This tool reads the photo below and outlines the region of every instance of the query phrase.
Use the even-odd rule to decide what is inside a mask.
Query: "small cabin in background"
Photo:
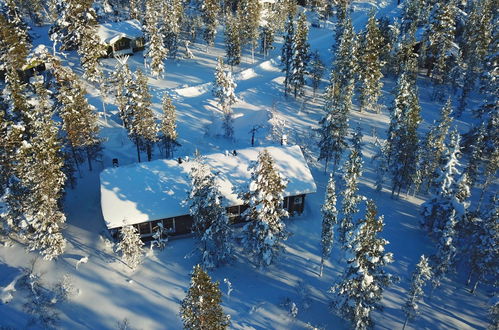
[[[189,171],[195,163],[189,160],[181,161],[164,159],[107,169],[100,173],[101,207],[104,220],[111,234],[116,237],[121,227],[128,225],[135,225],[144,240],[150,240],[159,222],[173,235],[190,234],[193,220],[189,213],[189,206],[184,203],[190,188]],[[235,153],[217,153],[203,157],[205,161],[217,174],[217,183],[224,200],[228,216],[233,224],[244,222],[241,213],[248,208],[234,193],[234,188],[243,187],[249,182],[251,174],[248,170],[250,163],[256,160],[263,147],[257,147],[239,150]],[[273,146],[266,148],[274,160],[278,170],[288,181],[284,194],[283,206],[291,214],[303,213],[307,194],[316,192],[316,185],[299,146]]]
[[[131,55],[136,52],[144,49],[145,43],[144,34],[140,22],[135,19],[133,20],[107,23],[99,25],[97,33],[100,39],[101,43],[107,47],[107,57],[113,57],[117,55]]]

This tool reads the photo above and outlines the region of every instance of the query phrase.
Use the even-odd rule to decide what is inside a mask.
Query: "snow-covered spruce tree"
[[[80,46],[86,29],[90,26],[95,26],[97,16],[94,9],[92,7],[93,0],[70,0],[66,1],[57,1],[57,7],[58,15],[56,20],[51,27],[49,32],[51,40],[56,43],[60,43],[60,48],[63,50],[69,50],[78,49]]]
[[[93,83],[99,83],[100,79],[103,74],[99,59],[106,55],[106,49],[101,43],[98,35],[96,26],[92,25],[88,25],[81,33],[81,40],[78,49],[78,53],[80,56],[80,62],[84,72],[83,77]]]
[[[241,45],[238,16],[235,17],[229,14],[226,19],[225,38],[226,56],[226,60],[227,64],[231,66],[231,69],[241,63]]]
[[[162,106],[163,112],[159,129],[160,138],[164,146],[166,158],[172,158],[175,147],[179,145],[177,141],[176,120],[176,109],[172,102],[170,97],[165,93],[163,96]]]
[[[384,43],[383,37],[379,28],[374,12],[372,12],[367,23],[366,30],[362,37],[359,47],[359,61],[360,83],[360,109],[378,109],[376,105],[381,92],[382,85],[381,78],[383,77],[382,70],[384,64],[381,60],[380,57]]]
[[[214,96],[218,98],[218,102],[222,109],[223,115],[223,123],[224,135],[228,138],[232,137],[234,132],[233,129],[233,113],[231,108],[233,104],[237,101],[234,91],[237,86],[232,77],[231,71],[226,73],[224,64],[222,58],[219,58],[215,73],[215,80],[213,84],[212,92]]]
[[[403,327],[404,330],[408,322],[416,319],[420,315],[419,304],[424,295],[424,287],[427,281],[431,279],[432,275],[432,271],[430,265],[429,267],[428,258],[422,255],[419,262],[416,266],[416,268],[412,275],[411,288],[408,294],[408,297],[403,307],[402,308],[406,316],[406,318]]]
[[[429,28],[426,32],[424,39],[426,50],[426,63],[428,71],[437,83],[442,84],[446,73],[450,71],[449,62],[451,51],[454,46],[456,23],[455,19],[457,8],[454,1],[438,1],[435,5],[430,18]]]
[[[493,304],[489,307],[488,311],[489,323],[488,330],[497,330],[499,327],[499,299],[496,297],[494,297],[495,301],[491,299]]]
[[[350,152],[348,159],[343,166],[344,172],[345,189],[341,193],[343,198],[341,212],[342,216],[338,230],[339,237],[339,241],[343,248],[347,248],[348,232],[354,227],[353,215],[358,212],[358,206],[363,197],[358,194],[358,180],[362,174],[362,169],[363,163],[362,158],[361,145],[362,135],[359,127],[353,136],[353,147]]]
[[[418,94],[415,83],[406,71],[398,79],[395,99],[390,111],[390,122],[387,141],[388,164],[392,177],[392,197],[396,190],[398,196],[402,188],[409,189],[413,183],[416,176],[419,139],[417,132],[421,120]]]
[[[457,223],[456,218],[456,210],[452,209],[447,217],[444,227],[441,231],[441,236],[437,244],[437,251],[434,257],[434,267],[433,265],[434,273],[432,279],[432,283],[433,289],[441,285],[441,282],[454,265],[456,253],[456,239],[457,237],[455,229]]]
[[[293,87],[294,95],[295,99],[299,95],[303,95],[303,87],[305,84],[305,75],[310,57],[309,50],[310,46],[308,42],[308,29],[306,16],[303,13],[299,16],[296,28],[296,32],[293,39],[294,50],[292,59],[290,83]]]
[[[439,175],[434,184],[431,199],[423,204],[423,226],[430,233],[440,233],[453,210],[458,211],[457,216],[461,218],[464,214],[464,206],[456,199],[457,187],[457,176],[460,173],[457,168],[459,164],[458,159],[460,152],[460,135],[455,129],[451,134],[449,146],[448,146],[442,168],[438,169]]]
[[[368,200],[366,214],[352,230],[348,233],[347,250],[346,256],[347,260],[347,266],[340,280],[331,287],[330,291],[333,295],[331,310],[350,322],[354,329],[366,329],[374,327],[374,322],[371,317],[371,312],[382,308],[380,303],[384,289],[398,279],[385,271],[385,266],[394,261],[391,253],[385,252],[385,246],[390,242],[377,236],[383,230],[383,216],[377,217],[377,209],[374,201]]]
[[[255,258],[258,265],[263,266],[268,266],[275,260],[283,249],[282,241],[288,237],[282,218],[288,216],[288,212],[282,207],[283,199],[283,193],[286,186],[286,182],[282,177],[275,165],[274,161],[267,150],[265,149],[258,154],[258,160],[254,162],[250,165],[251,179],[247,189],[239,192],[239,198],[243,200],[245,205],[249,208],[242,213],[242,217],[250,222],[243,227],[243,245]]]
[[[132,74],[127,63],[126,64],[128,57],[118,58],[115,71],[113,77],[114,82],[116,87],[115,92],[116,103],[118,110],[119,115],[126,130],[130,129],[133,114],[133,110],[131,104],[134,81],[133,80]]]
[[[151,96],[147,84],[147,77],[138,69],[136,73],[136,79],[131,96],[132,98],[132,116],[129,129],[129,135],[136,145],[137,151],[138,161],[141,162],[140,153],[140,149],[143,148],[146,150],[148,161],[150,161],[152,157],[152,151],[154,143],[158,141],[158,133],[159,129],[151,107]]]
[[[261,53],[266,57],[268,56],[270,51],[274,49],[273,45],[275,38],[275,28],[273,24],[267,23],[262,28],[260,33],[260,37],[261,43],[260,42]]]
[[[182,24],[184,20],[184,8],[182,0],[169,0],[163,2],[160,9],[162,18],[162,23],[160,27],[160,34],[162,34],[164,39],[166,49],[167,49],[169,57],[175,59],[178,53],[179,41],[181,30]]]
[[[100,144],[99,134],[98,117],[94,107],[89,104],[85,96],[86,92],[75,74],[69,69],[61,66],[53,69],[59,72],[54,73],[59,86],[57,95],[56,96],[58,101],[56,109],[59,115],[62,119],[62,128],[65,141],[69,146],[72,156],[77,167],[81,158],[80,154],[85,152],[90,171],[92,168],[92,154],[91,150]]]
[[[202,12],[202,17],[204,24],[203,38],[206,42],[208,46],[213,45],[215,39],[216,31],[218,20],[217,18],[220,10],[219,1],[217,0],[204,0],[201,8]]]
[[[325,103],[324,108],[326,114],[319,123],[320,125],[319,132],[320,138],[319,145],[320,151],[318,160],[325,160],[325,172],[330,161],[333,161],[333,172],[334,174],[342,154],[347,145],[346,138],[348,131],[348,114],[351,108],[351,98],[345,93],[349,91],[353,91],[353,86],[349,87],[344,94],[339,95],[339,100],[335,101],[331,86],[326,90],[325,97]]]
[[[499,245],[497,245],[499,233],[499,199],[497,195],[492,197],[485,214],[476,220],[475,228],[471,233],[471,237],[467,237],[469,241],[468,249],[469,253],[470,270],[469,281],[474,274],[474,283],[471,292],[474,293],[479,284],[483,283],[491,285],[495,287],[499,285],[497,277],[497,270],[499,266]]]
[[[404,34],[408,32],[412,28],[419,26],[423,23],[423,12],[426,0],[408,0],[403,2],[403,12],[401,22],[401,32]]]
[[[230,324],[230,316],[224,313],[221,305],[222,297],[222,293],[219,287],[219,282],[212,282],[211,277],[204,271],[200,265],[194,266],[189,289],[186,296],[181,303],[180,311],[180,315],[182,319],[184,329],[191,330],[206,330],[210,329],[217,330],[227,329]]]
[[[335,175],[331,174],[327,185],[325,199],[321,210],[323,217],[322,221],[321,244],[322,252],[321,256],[320,275],[318,276],[322,276],[324,263],[330,256],[334,241],[334,226],[336,225],[338,213],[336,207],[337,197],[336,197],[334,176]]]
[[[16,70],[20,70],[25,63],[28,54],[31,47],[26,27],[20,20],[18,15],[14,12],[7,11],[5,12],[0,12],[0,70],[5,71]]]
[[[419,161],[415,183],[415,191],[419,190],[422,185],[423,187],[423,191],[427,192],[434,183],[436,171],[442,160],[442,157],[446,149],[445,141],[447,137],[449,129],[453,119],[451,116],[452,108],[451,101],[449,98],[447,102],[441,110],[439,119],[433,123],[428,133],[421,144],[419,155]]]
[[[284,40],[281,52],[282,73],[283,71],[285,76],[284,83],[284,92],[286,97],[288,92],[291,81],[294,49],[294,41],[295,29],[292,15],[289,15],[286,22],[285,27],[285,31]]]
[[[223,204],[223,199],[216,182],[216,178],[208,165],[206,165],[202,158],[198,157],[190,171],[191,189],[188,199],[190,206],[190,214],[193,219],[193,230],[200,240],[200,247],[203,266],[208,269],[216,267],[228,262],[232,257],[233,249],[232,232],[227,214]]]
[[[143,17],[142,11],[143,7],[142,9],[143,0],[129,0],[128,8],[129,10],[129,18],[132,19],[136,19],[141,20],[142,16]]]
[[[38,250],[46,260],[53,260],[63,253],[66,243],[61,231],[63,225],[65,221],[65,216],[60,207],[60,202],[66,177],[62,170],[64,164],[61,155],[61,143],[58,137],[58,131],[57,124],[52,120],[53,112],[48,99],[48,93],[41,84],[37,82],[36,89],[37,96],[30,129],[32,137],[21,145],[17,152],[17,163],[15,167],[15,173],[26,193],[24,196],[17,196],[23,198],[26,206],[23,217],[28,245],[30,250]]]
[[[318,51],[314,51],[311,55],[309,66],[309,74],[311,78],[313,93],[314,99],[315,97],[316,91],[319,86],[325,70],[325,66],[321,59]]]
[[[357,57],[358,49],[358,44],[357,37],[353,29],[351,20],[349,17],[345,19],[343,31],[339,39],[339,46],[337,50],[331,73],[329,88],[335,100],[341,99],[340,94],[345,98],[345,104],[348,104],[349,111],[351,108],[351,104],[354,91],[355,77],[358,71],[358,61]]]
[[[386,144],[382,142],[376,137],[374,144],[376,150],[374,154],[371,159],[371,163],[374,164],[375,172],[376,176],[375,183],[375,188],[378,192],[382,190],[385,179],[386,174],[388,171]]]
[[[252,60],[254,63],[254,51],[257,46],[259,34],[259,28],[261,19],[262,9],[262,5],[260,0],[242,0],[238,2],[238,17],[240,18],[244,17],[244,19],[240,20],[240,30],[241,34],[242,44],[248,44],[251,46]]]
[[[161,77],[163,74],[165,69],[164,62],[168,52],[164,45],[164,38],[158,25],[159,17],[160,12],[158,6],[156,6],[154,1],[148,0],[146,3],[146,19],[144,28],[148,37],[146,55],[150,60],[149,65],[152,75],[156,77]]]
[[[121,228],[120,233],[120,240],[116,248],[116,252],[121,252],[122,259],[124,263],[128,265],[133,271],[142,263],[144,251],[143,250],[143,246],[144,244],[141,239],[138,230],[133,225],[129,225]]]
[[[487,54],[492,40],[493,25],[492,4],[491,0],[477,1],[470,4],[471,8],[470,12],[467,16],[462,39],[460,46],[462,53],[462,57],[466,67],[463,73],[464,75],[462,88],[457,113],[460,114],[467,108],[467,100],[469,95],[473,89],[478,78]]]

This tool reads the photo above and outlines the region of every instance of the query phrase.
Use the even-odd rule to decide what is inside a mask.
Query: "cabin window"
[[[284,209],[288,209],[289,207],[289,197],[286,197],[283,199],[282,206]]]
[[[144,46],[143,38],[137,38],[135,41],[135,43],[136,47],[140,47]]]
[[[150,222],[146,222],[138,225],[139,227],[139,231],[140,235],[146,235],[151,234],[151,224]]]
[[[170,232],[175,232],[175,218],[166,218],[168,219],[163,219],[163,223],[164,229]]]
[[[294,200],[293,204],[296,205],[302,205],[303,203],[303,197],[301,196],[296,196],[294,199]]]
[[[127,48],[129,48],[129,40],[125,39],[121,39],[117,41],[114,46],[115,50],[121,50]]]

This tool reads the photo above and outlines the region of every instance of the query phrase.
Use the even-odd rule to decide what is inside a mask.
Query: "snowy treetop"
[[[129,225],[143,222],[189,214],[189,206],[182,203],[190,189],[189,172],[195,161],[184,161],[180,164],[175,160],[162,159],[153,161],[106,169],[100,174],[101,192],[101,206],[104,219],[109,229],[121,227],[125,224]],[[244,187],[250,179],[250,173],[248,169],[251,162],[256,160],[263,147],[237,150],[237,155],[218,153],[205,156],[206,164],[210,166],[216,175],[221,194],[225,197],[227,206],[241,205],[242,203],[233,192],[233,188]],[[299,146],[292,146],[280,147],[273,146],[266,148],[274,160],[277,168],[288,181],[284,196],[289,196],[312,193],[316,191],[316,185]]]
[[[102,24],[98,27],[97,33],[101,41],[106,44],[111,44],[115,42],[123,37],[127,37],[132,39],[137,38],[143,36],[141,24],[138,20],[134,19],[135,20],[130,20],[118,22],[114,22]]]

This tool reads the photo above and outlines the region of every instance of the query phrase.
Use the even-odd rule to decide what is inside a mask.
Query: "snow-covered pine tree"
[[[116,252],[121,252],[122,259],[124,263],[128,265],[133,271],[142,263],[144,254],[143,247],[144,244],[141,239],[137,228],[131,225],[128,225],[121,228],[120,233],[120,240],[117,245]]]
[[[230,316],[225,314],[221,305],[222,297],[222,293],[219,287],[219,282],[212,282],[211,277],[204,271],[200,265],[194,266],[189,289],[186,296],[182,301],[180,309],[180,315],[182,319],[184,329],[192,330],[205,329],[213,329],[219,330],[228,328],[230,324]]]
[[[420,258],[419,262],[416,266],[416,268],[412,275],[411,288],[408,294],[408,297],[403,307],[402,308],[406,316],[406,318],[403,326],[403,330],[404,330],[408,322],[415,320],[420,313],[419,308],[419,303],[424,295],[424,287],[427,281],[431,279],[432,275],[432,271],[430,265],[429,267],[428,258],[423,255]]]
[[[436,255],[434,257],[434,267],[433,265],[434,273],[432,279],[432,283],[433,289],[441,285],[441,282],[454,265],[456,253],[456,239],[457,237],[455,229],[457,223],[456,218],[456,210],[452,209],[448,215],[444,226],[441,232],[441,236],[438,242]]]
[[[489,323],[488,330],[497,330],[499,327],[499,300],[496,296],[493,301],[491,298],[493,304],[489,307],[488,311]]]
[[[326,190],[325,199],[321,210],[323,217],[322,221],[321,244],[322,251],[321,258],[320,272],[319,276],[322,276],[324,263],[330,256],[334,241],[334,226],[336,225],[338,213],[336,207],[337,198],[336,196],[334,175],[330,173],[330,176]]]
[[[203,38],[206,42],[208,46],[213,45],[215,38],[217,25],[219,20],[217,19],[220,9],[219,0],[204,0],[201,8],[202,12],[202,18],[204,23],[204,27]]]
[[[218,98],[218,102],[222,109],[223,117],[223,124],[224,134],[227,138],[231,138],[233,135],[233,117],[232,106],[237,100],[234,92],[237,85],[233,80],[231,72],[226,72],[224,64],[222,58],[219,58],[215,73],[215,80],[213,84],[212,92],[214,96]]]
[[[351,99],[346,94],[341,94],[339,99],[337,102],[332,94],[333,90],[330,85],[325,94],[324,110],[326,111],[326,115],[319,121],[320,127],[318,130],[320,137],[319,145],[320,151],[318,160],[325,160],[325,170],[326,172],[330,161],[333,161],[333,173],[335,173],[339,161],[344,150],[347,146],[346,137],[348,133],[348,114],[351,107]],[[349,91],[353,91],[353,86],[347,90]]]
[[[423,13],[426,0],[408,0],[403,2],[403,12],[401,22],[401,32],[404,34],[408,32],[411,29],[415,28],[423,23]]]
[[[17,152],[17,163],[14,169],[19,182],[26,194],[22,196],[16,196],[24,199],[20,203],[25,205],[23,217],[25,236],[30,250],[38,250],[46,260],[51,260],[56,258],[64,252],[66,241],[62,235],[61,230],[65,220],[65,216],[60,207],[60,202],[66,177],[62,170],[64,164],[61,155],[61,143],[58,137],[58,131],[57,124],[52,120],[53,110],[50,105],[47,91],[41,83],[36,83],[36,89],[37,97],[35,106],[33,111],[30,131],[33,135],[28,141],[24,141]]]
[[[385,252],[385,246],[390,242],[377,236],[383,230],[383,216],[377,217],[377,209],[375,204],[372,200],[368,200],[365,216],[359,222],[348,234],[348,240],[346,244],[347,250],[346,256],[347,260],[347,266],[340,280],[331,287],[330,291],[333,295],[331,310],[343,318],[349,321],[354,329],[367,329],[375,326],[371,316],[371,312],[380,309],[383,290],[398,279],[385,271],[385,266],[393,262],[393,257],[392,253]]]
[[[457,176],[460,173],[457,168],[459,164],[458,159],[460,152],[460,137],[458,131],[454,130],[451,133],[450,142],[447,149],[443,167],[439,171],[439,175],[435,182],[434,188],[431,199],[423,204],[423,227],[427,229],[429,233],[435,233],[439,234],[448,220],[452,211],[458,211],[457,217],[462,217],[464,214],[464,206],[456,199],[457,187]]]
[[[347,108],[351,109],[352,98],[354,94],[355,77],[359,69],[357,56],[358,50],[358,44],[357,37],[354,31],[350,17],[346,17],[342,31],[343,31],[339,39],[339,42],[331,73],[330,84],[329,88],[335,100],[345,98],[344,103],[348,105]]]
[[[226,19],[225,38],[226,56],[226,60],[227,64],[231,66],[231,69],[241,63],[241,44],[239,26],[239,21],[237,16],[235,17],[229,14]]]
[[[160,34],[162,34],[164,39],[166,49],[170,57],[174,59],[176,58],[178,50],[182,24],[184,20],[184,9],[183,0],[169,0],[163,2],[160,9],[162,18],[162,23],[160,27]]]
[[[152,151],[154,143],[158,141],[158,133],[159,129],[151,107],[151,95],[150,95],[147,83],[147,78],[139,68],[136,73],[136,78],[131,95],[132,99],[132,107],[131,111],[132,115],[129,130],[129,135],[136,145],[137,151],[138,161],[141,162],[140,153],[141,146],[146,150],[148,161],[150,161],[152,157]]]
[[[97,34],[97,29],[95,25],[88,25],[81,33],[81,40],[78,49],[78,53],[80,56],[80,62],[84,72],[83,77],[93,83],[99,83],[100,79],[103,74],[99,59],[106,55],[106,49],[101,43],[98,35]]]
[[[122,58],[118,57],[115,72],[113,78],[116,87],[115,94],[116,102],[118,110],[119,115],[123,123],[123,125],[128,131],[130,128],[133,114],[133,110],[131,104],[134,81],[133,80],[132,74],[127,63],[126,64],[128,57],[124,57]]]
[[[275,27],[271,25],[273,24],[267,23],[262,28],[260,34],[261,45],[260,48],[265,58],[269,55],[270,50],[274,49],[273,45],[275,38]]]
[[[474,283],[471,291],[473,294],[480,283],[484,283],[489,284],[495,287],[499,285],[497,277],[497,270],[499,266],[499,245],[497,244],[499,232],[499,198],[497,195],[492,197],[486,211],[480,218],[476,220],[475,228],[471,233],[470,237],[466,237],[469,241],[468,250],[470,250],[469,256],[470,268],[469,281],[474,274]]]
[[[420,107],[417,89],[415,85],[415,81],[411,78],[408,72],[404,72],[398,79],[396,90],[396,96],[393,104],[390,110],[390,123],[388,132],[387,145],[388,164],[392,177],[392,197],[396,192],[399,196],[401,188],[405,188],[409,189],[413,183],[416,176],[419,138],[417,133],[417,129],[421,121],[420,112]]]
[[[377,104],[378,99],[381,94],[381,89],[383,85],[380,79],[383,77],[382,70],[384,64],[380,58],[384,41],[376,19],[374,11],[370,15],[369,19],[367,23],[366,30],[360,43],[359,50],[360,93],[360,109],[378,109]]]
[[[163,75],[165,69],[164,62],[168,52],[164,45],[164,38],[158,25],[159,23],[159,16],[160,12],[158,7],[153,0],[148,0],[146,3],[146,19],[144,28],[147,34],[149,40],[147,46],[146,55],[150,60],[149,66],[153,76],[160,77]]]
[[[386,173],[388,172],[388,168],[386,150],[386,144],[382,142],[376,137],[374,144],[376,150],[374,154],[371,159],[371,163],[374,164],[375,172],[376,176],[375,183],[375,188],[378,192],[382,190],[385,179]]]
[[[254,162],[250,165],[251,179],[247,189],[239,192],[239,198],[243,200],[245,205],[249,208],[242,213],[242,217],[250,222],[243,227],[244,234],[243,241],[243,245],[247,251],[254,255],[257,263],[261,266],[268,266],[275,260],[283,249],[282,242],[288,236],[282,218],[288,216],[288,212],[283,207],[283,195],[286,185],[286,181],[282,177],[275,165],[274,161],[268,151],[265,149],[258,154],[258,160]]]
[[[0,12],[0,70],[4,71],[21,70],[22,66],[25,64],[27,56],[31,47],[25,24],[20,20],[19,16],[16,12],[9,9],[4,12]]]
[[[284,83],[284,93],[286,97],[288,92],[291,81],[292,72],[292,68],[294,49],[294,39],[295,29],[292,15],[289,15],[286,22],[285,27],[285,31],[284,40],[281,52],[282,73],[283,71],[285,76]]]
[[[437,1],[432,12],[430,17],[429,28],[426,32],[424,39],[426,52],[426,63],[428,71],[437,83],[443,84],[446,73],[450,71],[449,60],[452,55],[451,51],[454,46],[456,23],[455,19],[457,8],[454,1]]]
[[[318,51],[314,51],[311,55],[309,66],[309,74],[311,78],[313,93],[314,99],[315,97],[316,91],[319,86],[325,70],[325,66],[321,59]]]
[[[348,233],[354,225],[353,219],[353,215],[358,212],[358,206],[363,197],[358,194],[358,180],[362,174],[362,167],[363,165],[361,147],[362,133],[358,127],[352,138],[352,146],[348,159],[343,166],[344,172],[345,189],[341,193],[343,198],[341,212],[342,216],[338,230],[339,237],[339,241],[343,249],[347,248]]]
[[[447,102],[441,110],[439,119],[433,123],[428,133],[424,139],[420,148],[419,157],[419,161],[415,183],[416,187],[415,188],[416,192],[422,186],[424,187],[423,191],[427,192],[434,183],[436,171],[441,162],[444,153],[446,148],[445,141],[447,137],[450,126],[453,120],[451,116],[452,108],[451,101],[449,98]]]
[[[310,46],[308,42],[308,32],[307,19],[304,13],[299,16],[296,28],[296,32],[293,39],[293,53],[291,65],[291,70],[290,83],[293,87],[294,95],[295,99],[298,94],[303,95],[303,87],[305,84],[305,75],[310,57],[309,50]]]
[[[49,33],[51,39],[54,43],[60,42],[60,48],[63,50],[69,50],[78,49],[80,46],[86,29],[90,26],[95,26],[97,16],[94,9],[92,7],[93,0],[74,0],[62,1],[58,0],[56,5],[58,14],[57,18],[51,27]]]
[[[55,76],[58,83],[58,92],[56,96],[58,101],[56,109],[59,115],[62,119],[62,128],[65,141],[69,146],[73,158],[76,166],[78,168],[78,163],[81,158],[80,154],[85,152],[90,171],[93,167],[91,161],[93,156],[91,150],[100,144],[99,133],[98,116],[94,107],[89,104],[85,96],[86,92],[76,75],[71,69],[60,66],[54,66]]]
[[[254,51],[257,46],[258,39],[259,35],[259,29],[262,11],[262,5],[260,0],[242,0],[238,2],[238,8],[237,12],[239,18],[245,17],[239,22],[241,35],[242,44],[250,44],[251,48],[252,58],[253,63],[254,61]]]
[[[165,93],[163,96],[162,106],[163,112],[159,129],[160,134],[160,138],[164,146],[165,150],[165,158],[172,158],[173,154],[174,148],[180,144],[177,142],[176,119],[176,109],[172,102],[170,97]]]
[[[492,0],[487,0],[483,1],[475,1],[470,4],[471,8],[466,20],[460,46],[463,61],[466,67],[463,73],[464,75],[462,88],[459,100],[459,105],[457,111],[459,116],[467,107],[467,100],[469,95],[474,88],[476,82],[482,69],[482,63],[484,63],[490,45],[492,41],[493,24],[492,5]]]
[[[204,160],[199,156],[190,171],[191,189],[188,199],[190,203],[190,214],[193,219],[193,230],[200,239],[200,248],[202,256],[203,266],[208,269],[216,267],[228,262],[232,258],[233,250],[232,230],[231,230],[228,217],[223,203],[223,199],[216,182],[216,178],[209,166],[205,164]]]

